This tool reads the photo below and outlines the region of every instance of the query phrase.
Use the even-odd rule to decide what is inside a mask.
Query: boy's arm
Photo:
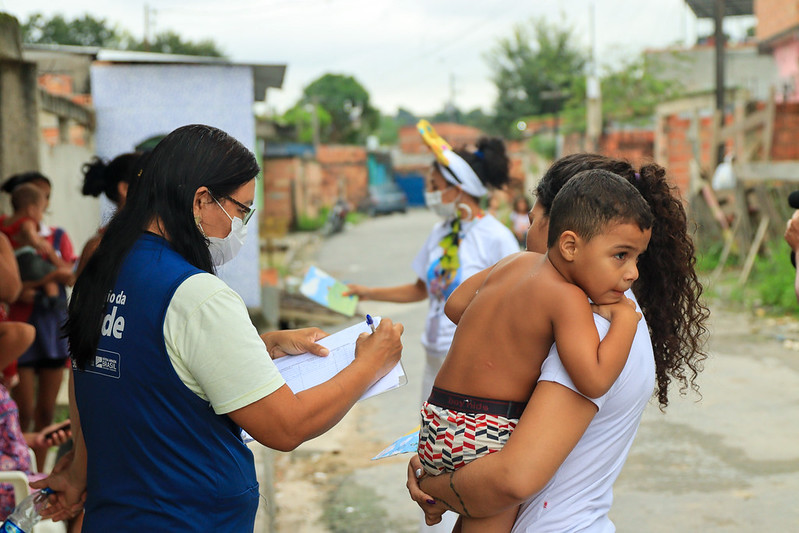
[[[447,300],[445,307],[445,314],[453,323],[458,324],[463,313],[487,278],[491,271],[496,267],[515,258],[520,254],[529,252],[520,252],[505,257],[493,265],[473,275],[462,282],[453,292]]]
[[[608,333],[601,342],[595,326],[592,311],[584,292],[576,286],[571,286],[554,300],[553,329],[556,343],[561,360],[575,386],[581,393],[590,398],[598,398],[608,391],[620,374],[627,360],[640,316],[636,311],[634,302],[625,297],[621,302],[608,306],[611,317],[611,324]]]

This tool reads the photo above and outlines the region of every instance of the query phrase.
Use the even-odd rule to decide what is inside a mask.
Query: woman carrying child
[[[426,143],[437,153],[427,176],[427,191],[425,195],[426,205],[443,219],[434,227],[411,265],[417,277],[416,282],[390,287],[370,287],[354,284],[349,285],[350,294],[359,296],[363,300],[372,300],[405,303],[421,301],[427,298],[430,302],[423,335],[421,340],[426,352],[421,401],[426,400],[430,393],[434,379],[449,349],[456,326],[444,315],[444,306],[447,299],[462,281],[512,253],[518,252],[518,245],[510,230],[480,207],[480,200],[489,193],[489,188],[499,189],[507,185],[509,164],[503,141],[497,138],[481,138],[473,151],[465,148],[452,150],[423,120],[418,126]]]
[[[694,270],[695,259],[684,208],[666,180],[664,169],[656,164],[643,165],[638,171],[626,162],[594,154],[574,154],[555,162],[537,186],[537,200],[530,214],[531,226],[527,238],[528,251],[545,252],[551,204],[563,185],[582,170],[607,169],[632,183],[650,206],[654,219],[648,250],[638,262],[639,278],[625,295],[638,303],[644,318],[640,320],[626,364],[609,392],[592,400],[578,393],[561,360],[555,345],[542,365],[539,380],[514,432],[501,450],[473,461],[453,473],[439,476],[421,475],[419,457],[412,457],[408,473],[408,487],[412,498],[424,509],[429,524],[438,522],[446,509],[468,517],[489,517],[523,502],[512,531],[573,531],[602,532],[614,530],[608,514],[612,500],[612,487],[625,461],[654,386],[661,409],[668,405],[668,388],[673,378],[680,382],[682,389],[697,388],[695,380],[706,356],[702,349],[708,312],[699,299],[702,289]],[[599,317],[594,318],[601,335],[607,330],[607,321]]]
[[[62,337],[61,328],[66,320],[66,285],[71,285],[73,281],[71,270],[77,258],[69,236],[63,229],[42,223],[39,228],[40,236],[54,252],[52,259],[59,268],[42,280],[23,282],[23,290],[19,300],[10,307],[11,320],[31,323],[36,329],[36,338],[28,350],[18,359],[19,373],[19,385],[13,389],[13,396],[19,408],[20,421],[24,431],[40,431],[52,423],[57,395],[61,385],[68,354],[66,339]],[[32,185],[38,188],[45,197],[44,210],[48,208],[51,191],[51,181],[40,172],[27,172],[12,176],[3,183],[2,191],[12,194],[19,185]],[[45,281],[58,281],[57,301],[44,304],[36,295]],[[38,454],[40,470],[43,465],[43,453]]]

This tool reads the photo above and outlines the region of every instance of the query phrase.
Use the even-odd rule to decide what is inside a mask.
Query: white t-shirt
[[[613,498],[612,487],[624,464],[640,423],[643,410],[652,396],[655,384],[655,369],[653,349],[645,319],[640,319],[627,362],[618,379],[605,395],[592,401],[597,405],[598,411],[581,439],[543,490],[522,505],[512,532],[561,533],[569,532],[604,533],[615,531],[615,527],[608,517]],[[543,365],[539,381],[555,382],[577,391],[562,363],[554,344]],[[595,314],[595,322],[601,339],[608,333],[609,322]],[[634,300],[631,290],[625,294]]]
[[[209,273],[201,273],[189,277],[177,288],[167,310],[164,325],[164,339],[168,355],[179,377],[187,387],[204,400],[208,401],[217,414],[225,414],[246,406],[272,393],[286,383],[268,353],[265,345],[251,321],[243,300],[219,278]]]
[[[413,262],[412,267],[418,278],[425,281],[430,302],[422,343],[428,350],[445,354],[448,350],[454,335],[455,325],[444,314],[445,301],[458,285],[471,276],[493,265],[505,256],[519,251],[519,244],[511,231],[490,214],[480,217],[462,225],[458,254],[460,266],[453,281],[438,295],[430,284],[435,285],[436,276],[435,271],[443,254],[443,250],[438,244],[451,230],[450,222],[446,221],[437,223]]]

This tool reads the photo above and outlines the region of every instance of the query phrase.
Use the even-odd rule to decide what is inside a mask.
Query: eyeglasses
[[[255,211],[255,208],[247,206],[228,195],[225,195],[220,198],[226,199],[230,201],[236,205],[240,211],[242,216],[242,221],[245,226],[249,221]]]

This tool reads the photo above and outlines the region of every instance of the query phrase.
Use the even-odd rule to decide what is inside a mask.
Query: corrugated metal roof
[[[753,0],[724,0],[724,10],[725,16],[741,16],[754,14],[753,5]],[[698,18],[714,18],[716,0],[686,0],[686,3]]]

